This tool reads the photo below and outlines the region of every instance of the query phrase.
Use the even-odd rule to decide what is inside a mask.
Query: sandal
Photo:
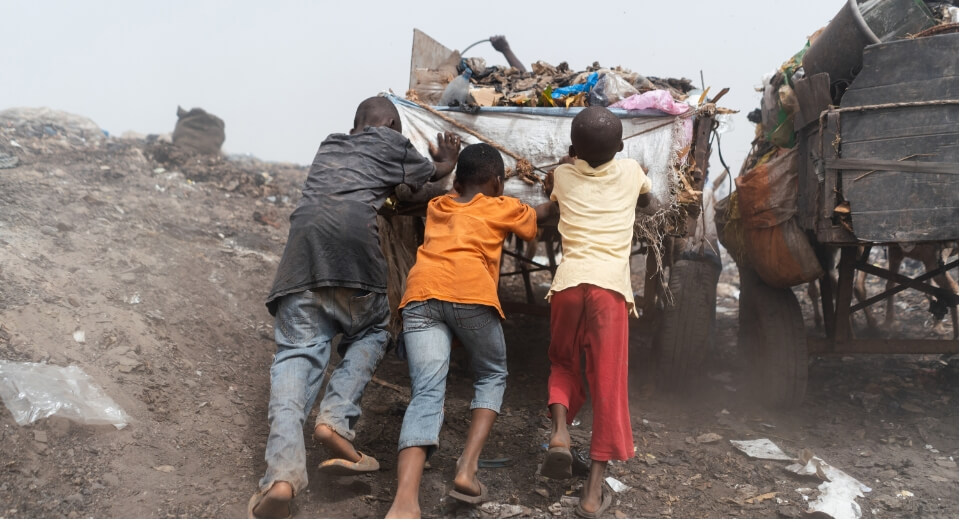
[[[291,505],[292,501],[286,502],[286,516],[281,516],[259,517],[254,513],[254,511],[266,497],[268,490],[255,492],[248,502],[247,511],[247,516],[249,519],[264,518],[291,518],[293,513]]]
[[[582,508],[582,503],[578,503],[575,509],[575,513],[579,518],[592,519],[602,518],[605,511],[609,508],[612,503],[613,497],[613,491],[604,482],[601,492],[601,503],[597,510],[592,512],[587,511]]]
[[[569,447],[563,446],[548,447],[547,454],[541,467],[540,474],[545,477],[559,480],[572,478],[572,465],[573,459]]]
[[[488,498],[487,489],[484,484],[479,483],[480,491],[480,495],[472,495],[456,490],[455,488],[448,493],[449,496],[462,503],[470,505],[478,505],[486,502]]]
[[[378,471],[380,468],[378,461],[374,458],[359,451],[361,457],[360,461],[354,462],[344,459],[338,458],[326,460],[319,465],[319,470],[331,475],[342,476],[351,476]]]

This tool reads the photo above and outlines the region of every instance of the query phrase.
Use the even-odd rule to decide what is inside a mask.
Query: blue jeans
[[[268,412],[270,429],[265,452],[266,472],[260,483],[261,490],[269,489],[277,481],[290,482],[295,494],[307,486],[305,443],[302,429],[320,389],[331,354],[331,342],[338,333],[344,334],[337,349],[343,359],[332,372],[315,423],[326,425],[351,442],[355,436],[354,427],[361,413],[360,404],[362,393],[383,356],[389,339],[388,324],[390,311],[386,295],[352,288],[322,287],[280,297],[275,322],[276,355],[271,368],[271,391]]]
[[[462,304],[431,299],[407,304],[402,311],[404,340],[411,379],[412,397],[404,416],[399,439],[399,450],[417,446],[427,446],[428,456],[437,450],[442,423],[446,381],[449,367],[452,338],[456,336],[470,353],[474,375],[474,397],[469,408],[484,408],[499,412],[506,385],[507,372],[506,347],[498,311],[490,306],[474,304]]]

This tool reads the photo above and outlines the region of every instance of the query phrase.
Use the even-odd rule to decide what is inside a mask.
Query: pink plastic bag
[[[609,106],[609,108],[619,108],[627,110],[632,110],[655,109],[669,114],[676,115],[685,113],[693,109],[688,104],[675,101],[670,93],[665,90],[654,90],[638,94],[633,95],[614,104]]]

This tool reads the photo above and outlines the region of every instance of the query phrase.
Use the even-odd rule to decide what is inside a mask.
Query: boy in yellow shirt
[[[571,477],[572,458],[567,423],[573,419],[586,400],[580,362],[582,353],[586,353],[586,375],[592,398],[593,420],[590,453],[592,464],[576,513],[584,518],[600,518],[611,502],[613,493],[602,485],[608,460],[626,460],[634,455],[627,390],[628,314],[637,315],[631,286],[629,261],[637,204],[647,204],[640,196],[649,192],[651,184],[640,165],[633,159],[614,159],[615,154],[623,149],[621,122],[613,113],[603,107],[589,107],[580,112],[572,122],[570,155],[577,158],[573,164],[560,165],[555,171],[551,199],[559,204],[559,225],[564,254],[548,294],[551,304],[551,340],[549,350],[551,369],[548,385],[548,403],[553,425],[547,454],[540,473],[551,478]]]

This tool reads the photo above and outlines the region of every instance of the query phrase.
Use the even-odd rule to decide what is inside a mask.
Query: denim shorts
[[[412,397],[405,414],[400,434],[399,449],[417,446],[428,446],[429,455],[439,446],[439,433],[442,426],[446,380],[449,368],[452,339],[456,337],[469,352],[474,376],[474,397],[469,408],[485,408],[499,413],[506,385],[507,372],[506,347],[499,313],[495,307],[478,304],[463,304],[431,299],[408,303],[402,311],[404,341],[411,379]]]

